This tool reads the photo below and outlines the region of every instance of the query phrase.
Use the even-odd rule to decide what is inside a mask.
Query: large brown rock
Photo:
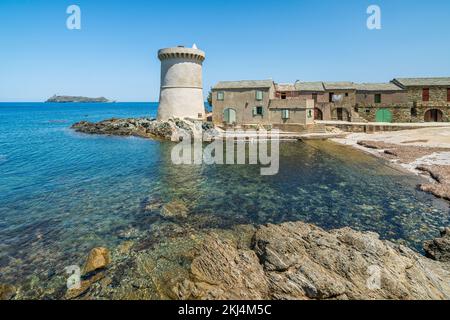
[[[254,252],[250,250],[241,250],[236,247],[236,243],[230,240],[222,240],[216,235],[212,235],[207,237],[201,247],[196,258],[192,261],[190,269],[192,278],[180,284],[178,288],[179,298],[188,299],[196,298],[205,299],[229,299],[233,300],[252,299],[267,299],[269,295],[268,283],[264,273],[263,267],[259,263],[258,258]]]
[[[103,247],[98,247],[91,250],[88,256],[83,269],[83,274],[88,274],[97,270],[105,268],[110,262],[111,261],[110,257],[110,253],[108,249]]]
[[[360,233],[348,228],[327,232],[317,227],[302,222],[263,226],[255,234],[255,250],[264,266],[269,283],[271,297],[277,299],[450,299],[450,273],[444,265],[430,260],[403,246],[394,244],[388,241],[381,241],[375,233]],[[372,285],[374,280],[378,285]]]

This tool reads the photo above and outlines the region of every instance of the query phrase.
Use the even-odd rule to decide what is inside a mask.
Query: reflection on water
[[[115,116],[119,117],[146,116],[155,112],[156,105],[138,104],[127,105],[117,104],[96,106],[54,106],[32,105],[17,107],[0,105],[0,153],[9,161],[0,162],[0,282],[26,282],[30,288],[62,274],[65,266],[80,262],[93,246],[113,247],[127,238],[130,232],[146,232],[163,220],[159,214],[159,207],[174,200],[182,201],[188,208],[188,218],[177,221],[195,228],[219,227],[225,228],[238,224],[260,224],[299,220],[313,223],[328,229],[349,226],[356,229],[379,232],[382,238],[402,242],[420,250],[422,241],[436,236],[440,227],[449,224],[448,205],[416,190],[418,179],[388,166],[382,161],[354,150],[327,142],[287,143],[280,144],[280,173],[275,176],[261,176],[259,166],[238,165],[196,166],[192,165],[176,166],[169,161],[172,144],[133,138],[90,136],[74,133],[67,129],[70,124],[81,119],[88,113],[91,121]]]

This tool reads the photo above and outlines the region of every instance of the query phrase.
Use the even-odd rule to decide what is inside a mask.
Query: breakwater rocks
[[[245,225],[226,230],[197,231],[192,228],[171,223],[168,227],[174,234],[159,241],[147,241],[148,247],[138,243],[126,245],[126,256],[122,247],[114,251],[111,264],[105,269],[101,281],[95,281],[78,296],[70,298],[85,299],[450,299],[450,270],[448,238],[448,229],[442,233],[443,237],[426,243],[425,250],[431,259],[403,246],[379,239],[377,234],[369,232],[361,233],[348,228],[329,231],[301,222],[256,227]]]
[[[174,141],[179,141],[187,135],[191,136],[202,135],[205,141],[209,140],[218,133],[212,126],[207,123],[203,123],[202,121],[190,120],[171,119],[167,121],[159,121],[148,118],[131,118],[127,119],[109,119],[95,123],[83,121],[74,124],[71,128],[78,132],[89,134],[116,135],[117,136],[135,136],[153,139],[160,139]]]

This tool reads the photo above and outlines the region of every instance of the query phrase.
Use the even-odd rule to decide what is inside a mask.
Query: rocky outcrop
[[[262,227],[255,234],[255,251],[263,264],[269,284],[271,297],[277,299],[450,299],[450,272],[441,265],[425,258],[408,248],[385,241],[381,241],[375,233],[360,233],[348,228],[327,232],[317,227],[301,223],[287,223],[279,226],[273,225]]]
[[[450,228],[444,228],[441,232],[441,237],[430,241],[426,241],[424,244],[424,249],[426,253],[426,256],[432,259],[439,261],[446,262],[450,262]]]
[[[361,233],[348,228],[328,232],[318,227],[300,222],[262,226],[256,229],[250,226],[239,226],[232,230],[197,231],[159,243],[149,249],[132,252],[128,258],[117,262],[107,270],[112,285],[104,286],[100,282],[92,285],[88,294],[89,298],[140,299],[450,299],[450,265],[445,258],[440,261],[429,259],[403,246],[380,240],[377,234],[369,232]],[[429,246],[429,250],[441,250],[443,241]]]
[[[436,182],[432,183],[426,183],[419,186],[420,190],[430,193],[437,197],[450,201],[450,166],[442,165],[422,165],[417,167],[417,170],[429,174],[431,178]]]
[[[179,141],[188,136],[193,137],[203,136],[204,141],[209,141],[219,134],[215,129],[211,128],[209,124],[202,123],[201,121],[189,120],[172,119],[168,121],[159,121],[148,118],[132,118],[128,119],[111,119],[102,121],[95,123],[83,121],[74,124],[71,128],[78,132],[90,134],[115,135],[120,136],[136,136],[153,139],[161,139],[175,141]]]

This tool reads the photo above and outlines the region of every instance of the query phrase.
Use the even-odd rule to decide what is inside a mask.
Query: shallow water
[[[155,116],[157,105],[141,103],[119,103],[115,104],[0,104],[0,283],[40,282],[63,272],[65,266],[78,263],[93,246],[113,247],[123,241],[123,234],[130,230],[147,231],[151,225],[161,221],[157,211],[144,211],[143,207],[149,203],[166,203],[176,199],[184,201],[189,208],[189,219],[181,221],[197,228],[216,227],[226,228],[238,224],[250,223],[257,224],[299,220],[313,223],[328,229],[348,226],[360,230],[378,231],[382,238],[402,242],[420,251],[422,241],[437,236],[439,227],[450,224],[448,204],[416,190],[416,186],[421,180],[389,166],[385,162],[354,150],[327,142],[283,143],[280,148],[280,173],[275,176],[261,176],[258,166],[174,166],[170,160],[171,143],[132,138],[87,135],[75,133],[68,128],[72,123],[82,120],[96,121],[113,117]]]

